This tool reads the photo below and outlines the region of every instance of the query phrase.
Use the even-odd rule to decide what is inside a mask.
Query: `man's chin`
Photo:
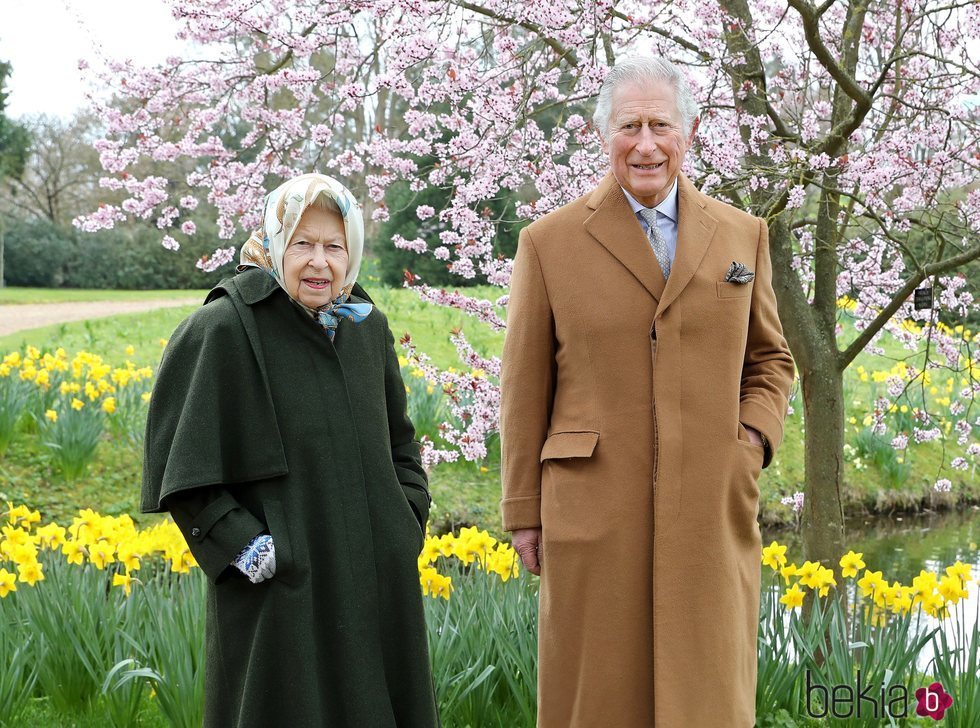
[[[661,178],[654,179],[644,179],[641,184],[634,184],[626,188],[635,199],[646,207],[654,207],[665,199],[671,187],[672,180],[665,180]]]

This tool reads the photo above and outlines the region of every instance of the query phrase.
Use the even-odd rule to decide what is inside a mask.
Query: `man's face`
[[[611,169],[618,183],[645,207],[654,207],[666,198],[680,170],[685,154],[690,147],[698,124],[696,119],[689,135],[684,134],[681,115],[677,107],[674,89],[667,81],[654,81],[643,84],[628,84],[620,86],[614,93],[606,138],[602,140],[603,151],[609,155]]]

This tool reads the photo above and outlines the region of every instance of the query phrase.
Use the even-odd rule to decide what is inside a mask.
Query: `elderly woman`
[[[288,180],[266,198],[264,225],[242,249],[239,273],[211,290],[204,305],[178,326],[165,351],[148,413],[142,498],[143,512],[170,511],[207,578],[205,725],[210,726],[276,726],[425,727],[438,725],[416,560],[422,546],[430,501],[414,428],[406,413],[406,393],[386,318],[355,283],[363,252],[363,214],[348,190],[332,178],[311,173]]]

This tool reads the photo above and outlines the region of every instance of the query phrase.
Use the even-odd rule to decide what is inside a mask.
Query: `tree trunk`
[[[844,406],[843,377],[832,362],[816,362],[814,366],[800,368],[805,412],[805,495],[802,522],[805,558],[837,571],[837,562],[844,552],[844,524],[841,495],[843,476]]]

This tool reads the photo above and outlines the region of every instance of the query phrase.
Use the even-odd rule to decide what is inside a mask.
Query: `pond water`
[[[845,530],[845,547],[861,553],[869,571],[879,571],[891,583],[897,581],[907,585],[923,569],[945,576],[945,568],[958,560],[973,567],[974,579],[980,578],[980,507],[973,506],[961,511],[895,516],[870,516],[847,519]],[[786,556],[790,563],[803,564],[803,553],[801,535],[793,530],[762,529],[762,534],[765,546],[775,540],[787,546]],[[969,597],[958,604],[955,608],[969,634],[977,635],[980,592],[977,581],[968,584]],[[920,654],[916,664],[925,671],[933,655],[929,645]],[[940,624],[929,617],[922,625],[930,630]],[[952,619],[942,626],[950,635],[955,627]],[[842,584],[839,565],[835,563],[834,568],[838,584]],[[764,574],[770,569],[764,566]]]

